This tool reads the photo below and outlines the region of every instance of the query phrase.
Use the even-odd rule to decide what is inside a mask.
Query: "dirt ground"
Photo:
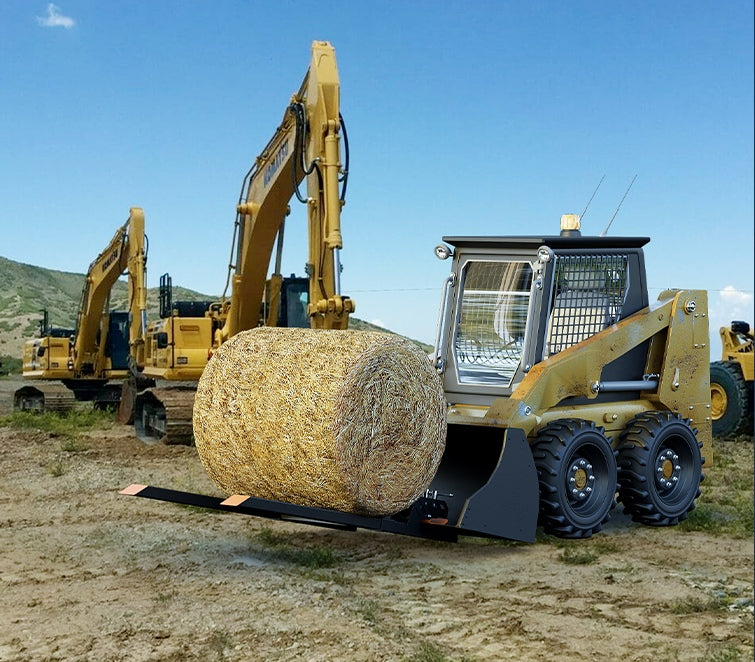
[[[0,660],[537,660],[753,660],[753,541],[676,528],[656,529],[635,525],[617,511],[608,529],[591,540],[567,544],[542,536],[532,545],[486,542],[466,537],[456,544],[431,542],[372,532],[342,532],[203,510],[118,495],[120,489],[134,482],[206,493],[217,493],[203,471],[194,448],[140,444],[124,426],[90,432],[74,443],[42,431],[0,428]],[[0,415],[7,413],[12,382],[0,380]]]

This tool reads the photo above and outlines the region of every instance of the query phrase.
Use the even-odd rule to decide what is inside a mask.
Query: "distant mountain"
[[[58,271],[21,263],[0,257],[0,356],[21,357],[24,341],[37,336],[44,309],[48,311],[49,324],[56,327],[73,328],[84,282],[84,274]],[[127,306],[127,286],[125,279],[116,283],[111,294],[110,309],[126,310]],[[174,300],[211,300],[219,297],[204,294],[174,285]],[[158,315],[158,288],[152,288],[148,290],[148,320],[156,319]],[[360,330],[390,331],[351,317],[350,328]],[[430,348],[417,342],[425,351]]]

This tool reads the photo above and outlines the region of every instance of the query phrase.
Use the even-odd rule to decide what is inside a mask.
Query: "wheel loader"
[[[404,511],[385,517],[371,517],[238,495],[223,499],[140,485],[127,487],[124,494],[344,529],[365,528],[434,539],[455,540],[460,534],[533,541],[538,523],[549,534],[566,538],[586,538],[603,529],[618,499],[634,521],[653,526],[671,526],[686,518],[699,494],[703,465],[712,461],[707,294],[701,290],[666,290],[654,301],[649,301],[643,251],[648,237],[582,236],[576,215],[564,215],[560,234],[550,236],[446,237],[434,252],[442,259],[453,258],[443,289],[433,363],[442,376],[447,403],[447,440],[441,464],[425,494]]]
[[[753,435],[753,375],[754,371],[753,332],[748,323],[743,321],[732,321],[730,326],[719,329],[722,345],[722,360],[711,363],[710,368],[711,405],[713,436],[725,438],[741,434]]]

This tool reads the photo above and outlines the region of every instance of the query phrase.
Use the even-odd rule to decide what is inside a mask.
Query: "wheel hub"
[[[655,475],[656,483],[661,490],[671,490],[679,481],[681,470],[681,466],[678,462],[680,457],[671,449],[667,448],[662,450],[656,458],[655,467]]]
[[[714,420],[718,420],[723,416],[726,411],[728,403],[728,400],[726,392],[721,385],[712,382],[710,387],[711,393],[711,415]]]
[[[577,457],[571,463],[567,476],[567,492],[572,500],[579,501],[583,501],[587,499],[593,491],[594,485],[596,479],[592,472],[593,467],[585,458]]]

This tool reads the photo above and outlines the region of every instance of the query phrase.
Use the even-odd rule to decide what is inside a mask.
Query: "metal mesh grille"
[[[545,356],[554,354],[582,341],[620,320],[628,285],[627,256],[623,255],[557,256],[555,266],[555,284],[551,303]]]
[[[461,383],[487,384],[500,386],[510,384],[520,361],[527,319],[532,273],[531,265],[527,262],[471,261],[465,267],[458,328],[454,342],[454,352],[458,378]]]

